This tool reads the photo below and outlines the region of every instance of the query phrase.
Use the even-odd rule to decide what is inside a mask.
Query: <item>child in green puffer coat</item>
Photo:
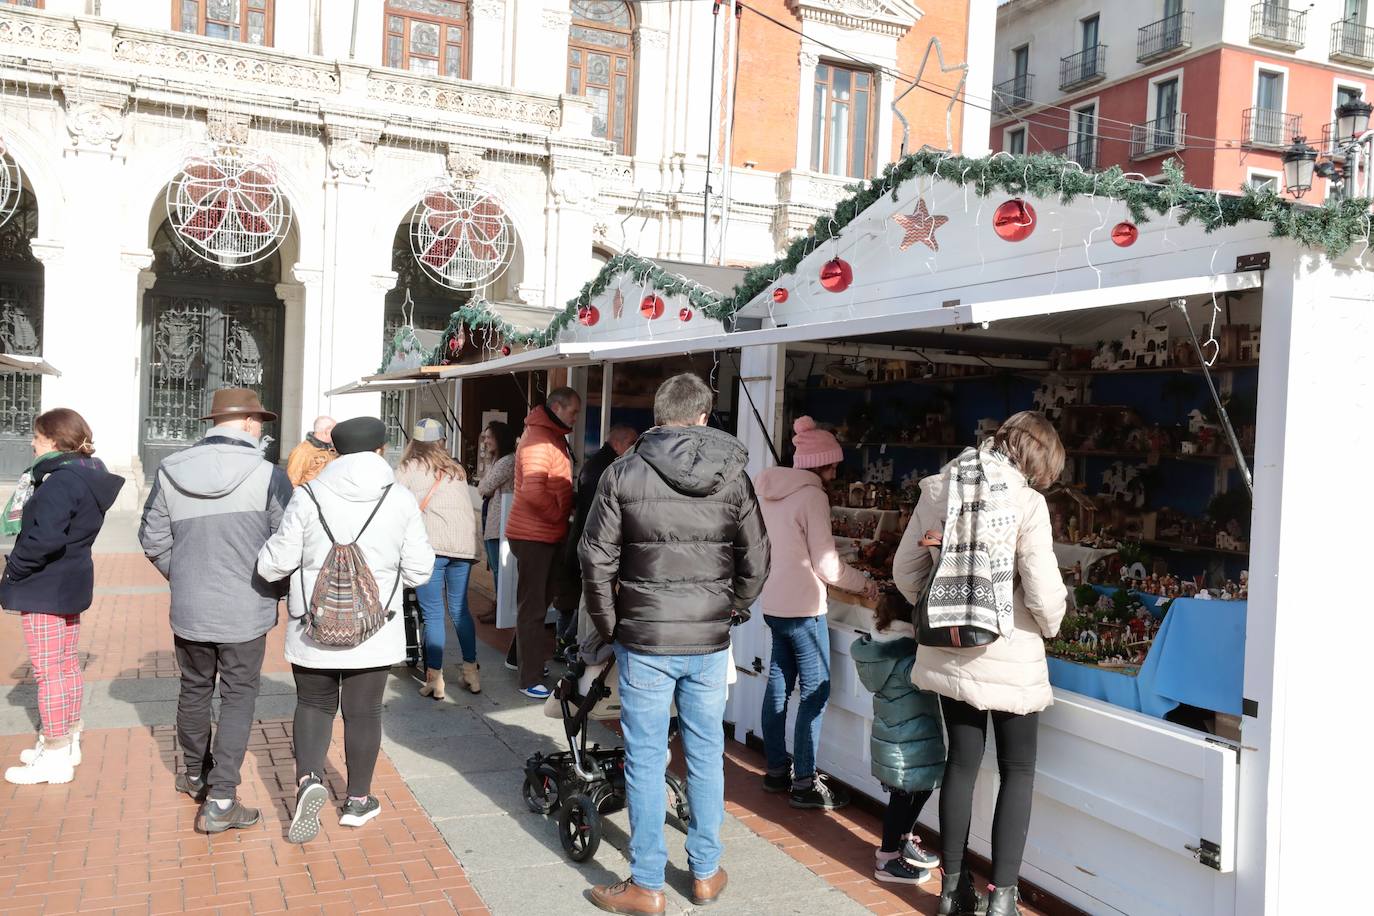
[[[940,859],[920,846],[916,831],[916,821],[933,791],[940,786],[946,758],[938,696],[914,687],[910,677],[916,651],[914,627],[908,620],[893,619],[885,607],[878,611],[873,634],[859,637],[850,648],[861,684],[874,694],[871,742],[872,772],[890,794],[884,817],[882,845],[876,853],[874,877],[881,882],[915,884],[925,882]]]

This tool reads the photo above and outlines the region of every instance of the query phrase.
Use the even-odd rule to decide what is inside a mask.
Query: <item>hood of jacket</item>
[[[347,501],[356,502],[373,502],[380,497],[384,488],[396,482],[395,474],[385,459],[373,452],[364,452],[342,456],[331,461],[312,482],[326,488],[332,493]]]
[[[909,668],[915,656],[916,644],[915,639],[905,638],[886,640],[876,640],[864,635],[855,640],[849,649],[860,681],[869,692],[876,693],[882,691],[894,672],[898,667]]]
[[[34,469],[34,480],[40,482],[48,476],[55,473],[71,474],[83,481],[90,490],[101,512],[107,512],[113,505],[125,482],[124,478],[109,472],[101,460],[92,456],[83,456],[71,454],[61,454],[38,463]]]
[[[820,477],[810,470],[785,467],[771,467],[760,473],[755,480],[755,488],[759,497],[766,501],[780,501],[808,487],[813,487],[824,491],[824,484]]]
[[[747,451],[736,438],[725,432],[704,426],[685,427],[654,427],[642,435],[634,450],[671,488],[680,493],[698,497],[716,494],[741,475],[747,461]]]
[[[559,436],[565,436],[571,432],[572,428],[562,423],[546,406],[541,404],[532,409],[525,419],[525,428],[542,427],[550,430]]]
[[[204,498],[220,498],[234,491],[258,468],[264,460],[257,441],[241,432],[215,427],[197,444],[167,457],[161,463],[161,470],[178,490],[189,495]]]

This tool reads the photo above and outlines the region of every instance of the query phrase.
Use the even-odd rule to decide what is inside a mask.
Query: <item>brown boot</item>
[[[635,884],[632,878],[628,878],[613,885],[594,887],[590,893],[591,902],[603,911],[631,916],[658,916],[665,913],[666,904],[664,894],[660,891],[652,891],[644,889]]]
[[[692,887],[691,900],[695,906],[704,906],[716,902],[728,884],[728,875],[723,867],[718,869],[714,875],[706,879],[694,879]]]
[[[479,674],[480,665],[476,662],[464,662],[462,665],[462,677],[465,688],[470,692],[474,694],[481,693],[480,675]]]
[[[443,700],[445,696],[445,689],[444,678],[442,669],[426,669],[426,683],[419,689],[420,696],[431,696],[437,700]]]

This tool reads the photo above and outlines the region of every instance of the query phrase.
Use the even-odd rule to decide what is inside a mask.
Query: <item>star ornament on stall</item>
[[[915,212],[908,214],[896,214],[892,219],[905,231],[899,247],[903,252],[918,242],[926,245],[933,251],[939,251],[939,246],[935,234],[936,230],[948,222],[950,217],[943,215],[931,215],[924,200],[919,198]]]

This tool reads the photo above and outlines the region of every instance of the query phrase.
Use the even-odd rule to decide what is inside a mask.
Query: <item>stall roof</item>
[[[60,376],[61,372],[41,357],[37,356],[14,354],[0,354],[0,367],[6,370],[24,373]]]

